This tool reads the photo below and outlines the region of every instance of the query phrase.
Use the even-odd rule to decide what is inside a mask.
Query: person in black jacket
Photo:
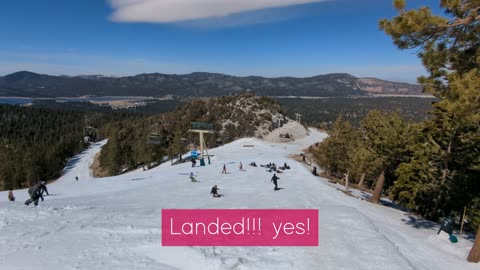
[[[271,183],[272,181],[275,186],[274,190],[279,190],[277,183],[277,180],[281,178],[279,178],[277,177],[275,173],[271,179]]]
[[[28,189],[28,192],[30,197],[31,198],[26,201],[25,200],[25,205],[29,206],[28,205],[33,202],[36,207],[38,204],[38,200],[39,198],[43,200],[42,201],[44,200],[42,194],[43,192],[42,183],[39,183]]]
[[[447,234],[451,235],[453,233],[454,219],[450,217],[447,217],[442,223],[437,233],[438,235],[441,231],[445,231]]]
[[[213,197],[221,197],[222,195],[218,193],[218,190],[221,190],[216,186],[218,185],[214,185],[211,190],[210,195],[211,193]]]
[[[43,197],[44,191],[48,197],[49,196],[48,189],[47,191],[46,185],[46,181],[42,181],[40,182],[41,184],[41,193]],[[42,200],[43,202],[43,198],[42,196]]]

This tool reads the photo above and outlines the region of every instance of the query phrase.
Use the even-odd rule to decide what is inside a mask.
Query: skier
[[[214,185],[211,190],[210,195],[211,193],[213,197],[221,197],[222,195],[218,193],[218,190],[221,190],[216,186],[218,185]]]
[[[222,174],[227,174],[226,165],[224,164],[222,172]]]
[[[277,183],[277,180],[281,178],[278,178],[275,173],[274,174],[272,178],[271,179],[271,183],[272,181],[275,186],[274,190],[279,190]]]
[[[241,171],[246,171],[243,169],[243,165],[242,162],[240,162],[239,169]]]
[[[31,198],[26,201],[25,200],[25,205],[29,206],[28,205],[33,202],[36,207],[38,204],[38,200],[39,198],[43,200],[42,201],[44,200],[42,195],[43,191],[42,185],[43,186],[44,186],[42,183],[43,181],[39,183],[28,189],[28,192],[30,197]]]
[[[8,200],[11,201],[15,201],[15,198],[13,194],[13,190],[10,189],[8,193]]]
[[[194,176],[195,176],[193,172],[191,172],[190,176],[190,180],[193,182],[198,182]]]
[[[79,180],[78,176],[76,176],[75,179],[77,182]]]

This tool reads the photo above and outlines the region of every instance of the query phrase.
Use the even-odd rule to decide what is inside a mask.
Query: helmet
[[[217,186],[218,185],[214,185],[215,189]]]
[[[47,184],[46,183],[46,181],[41,181],[40,183],[43,185]]]

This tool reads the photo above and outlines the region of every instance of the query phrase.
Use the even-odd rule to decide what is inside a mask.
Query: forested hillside
[[[82,141],[84,121],[81,113],[65,111],[58,111],[15,106],[0,105],[0,189],[25,187],[42,179],[48,179],[56,177],[65,164],[68,158],[83,150],[85,146]]]
[[[315,99],[285,98],[277,99],[288,117],[295,119],[295,114],[298,113],[302,115],[302,121],[311,126],[315,126],[324,129],[330,129],[338,116],[342,115],[344,120],[347,120],[355,126],[359,126],[362,119],[372,110],[378,110],[384,112],[397,112],[403,118],[417,122],[426,120],[429,116],[429,112],[432,111],[432,102],[439,100],[435,98],[400,97],[377,97],[373,98],[335,98]]]
[[[113,123],[122,119],[137,118],[135,114],[127,112],[115,112],[110,109],[104,112],[92,112],[79,110],[57,109],[52,109],[44,107],[26,107],[7,105],[0,105],[0,189],[27,187],[41,179],[50,180],[58,177],[69,158],[83,150],[87,145],[83,142],[85,122],[85,116],[89,117],[89,125],[97,128],[97,138],[104,138],[103,126],[107,123]]]
[[[25,71],[21,71],[0,78],[0,96],[49,97],[75,97],[88,95],[101,96],[150,96],[159,97],[169,95],[185,97],[206,97],[236,94],[251,91],[258,95],[277,96],[322,96],[326,97],[351,96],[359,96],[371,94],[422,94],[422,88],[418,85],[384,81],[372,78],[360,79],[349,74],[339,73],[320,75],[312,77],[300,78],[289,77],[269,78],[257,76],[240,77],[214,73],[199,72],[182,75],[174,75],[155,73],[124,77],[86,76],[71,77],[43,75]]]
[[[239,138],[246,137],[263,136],[259,129],[269,130],[272,124],[272,119],[280,110],[280,106],[274,100],[264,97],[257,97],[252,94],[235,95],[216,98],[194,100],[180,107],[173,112],[141,119],[129,120],[111,125],[107,128],[110,140],[102,150],[100,160],[101,167],[110,175],[114,175],[126,170],[132,169],[142,165],[147,166],[159,164],[165,158],[173,158],[186,151],[189,143],[198,144],[198,134],[188,132],[192,122],[205,122],[213,125],[214,134],[208,134],[205,138],[207,146],[211,148],[219,144]],[[149,133],[158,133],[160,138],[160,144],[148,144],[148,137]]]

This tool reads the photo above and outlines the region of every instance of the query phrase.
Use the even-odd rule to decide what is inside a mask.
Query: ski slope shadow
[[[387,207],[402,211],[403,212],[408,212],[409,210],[409,209],[401,205],[395,203],[385,198],[381,198],[379,204],[380,204]],[[362,191],[361,194],[361,198],[366,201],[370,201],[372,197],[372,194],[365,192]]]
[[[131,181],[138,181],[153,178],[151,176],[149,177],[135,178],[131,179]]]
[[[418,229],[420,228],[429,229],[436,227],[438,227],[439,226],[435,223],[431,221],[416,217],[414,215],[408,214],[404,214],[408,216],[407,217],[406,220],[404,217],[402,220],[404,223]]]
[[[75,168],[77,164],[83,157],[84,152],[82,152],[82,153],[68,160],[68,161],[65,167],[62,172],[62,175],[66,174],[74,168]]]

